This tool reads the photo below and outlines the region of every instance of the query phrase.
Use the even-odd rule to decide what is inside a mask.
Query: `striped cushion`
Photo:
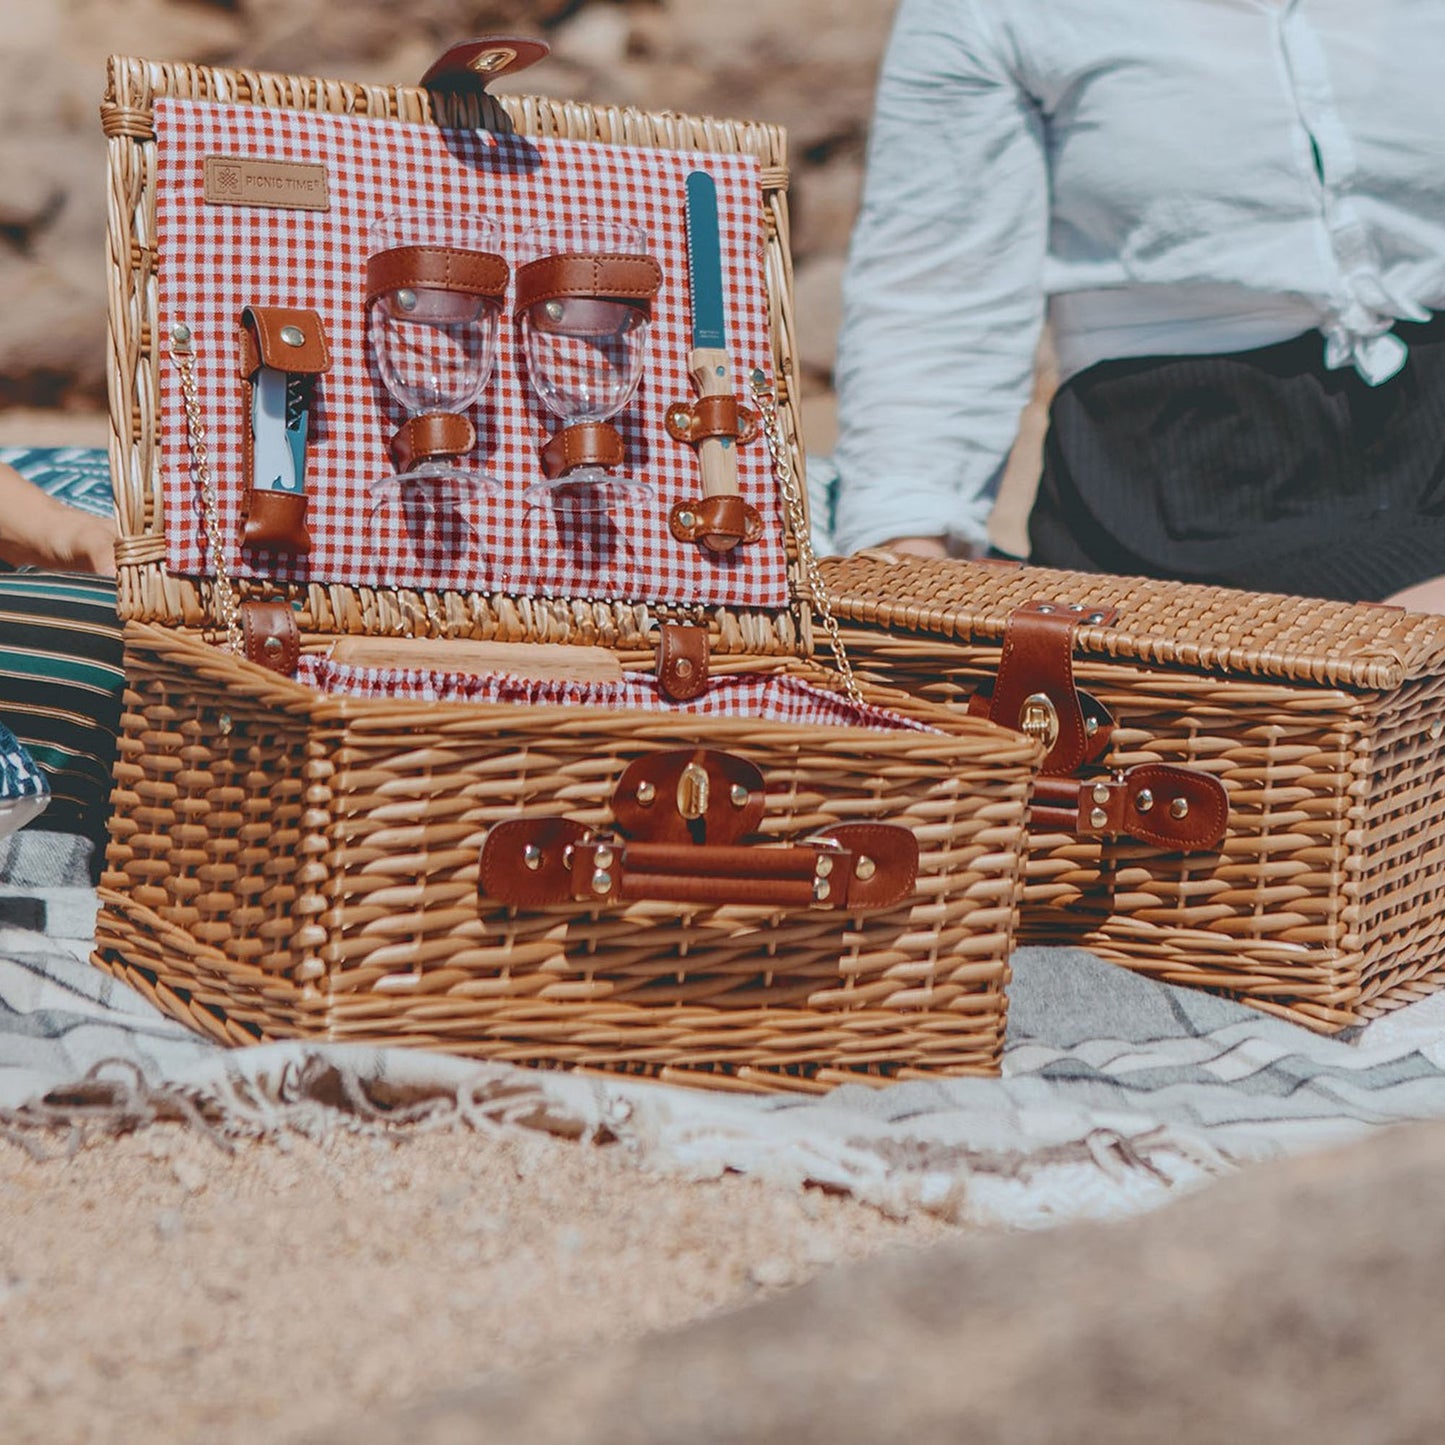
[[[103,840],[121,704],[122,654],[113,580],[104,578],[22,571],[0,575],[0,716],[46,776],[53,796],[43,824],[47,830],[82,833]]]

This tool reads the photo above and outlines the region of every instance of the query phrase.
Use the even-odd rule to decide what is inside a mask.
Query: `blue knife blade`
[[[713,177],[705,171],[693,171],[686,178],[686,220],[692,317],[692,345],[694,349],[724,349],[726,345],[721,251],[716,187]]]

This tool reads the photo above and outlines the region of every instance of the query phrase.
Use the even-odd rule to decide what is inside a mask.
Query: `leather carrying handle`
[[[706,907],[736,905],[803,910],[868,911],[896,906],[913,894],[917,876],[918,842],[911,830],[895,824],[840,824],[806,843],[785,845],[697,845],[598,838],[582,825],[563,819],[517,819],[498,824],[489,832],[481,853],[480,888],[484,895],[515,907],[540,907],[571,902],[604,906],[637,901],[658,901]]]
[[[1035,782],[1028,826],[1035,832],[1066,832],[1083,837],[1128,837],[1168,852],[1191,853],[1212,851],[1220,845],[1227,830],[1229,809],[1227,793],[1221,780],[1197,769],[1165,764],[1141,764],[1115,775],[1084,779],[1041,776]]]

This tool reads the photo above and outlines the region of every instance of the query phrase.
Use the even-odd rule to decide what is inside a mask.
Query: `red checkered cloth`
[[[641,673],[628,673],[618,682],[583,682],[560,679],[528,679],[502,673],[468,674],[419,668],[371,667],[333,662],[330,658],[308,654],[299,659],[297,675],[300,681],[323,692],[364,698],[430,702],[456,702],[583,706],[756,719],[767,722],[814,726],[863,728],[878,731],[935,731],[920,722],[869,704],[856,703],[783,674],[724,675],[711,679],[705,692],[691,701],[675,702],[663,697],[656,677]]]
[[[665,523],[671,505],[702,493],[695,452],[668,436],[662,420],[670,403],[694,395],[687,373],[690,327],[683,188],[689,171],[706,168],[718,184],[729,350],[740,389],[754,367],[771,376],[759,166],[755,158],[538,139],[237,104],[162,99],[156,104],[160,327],[163,342],[177,322],[190,326],[197,354],[196,373],[232,571],[239,576],[532,596],[779,609],[788,603],[781,514],[763,440],[738,450],[740,491],[765,517],[765,539],[721,557],[673,540]],[[505,320],[492,379],[470,413],[481,441],[472,461],[502,482],[502,493],[443,507],[428,517],[415,500],[368,511],[367,483],[392,470],[386,443],[404,418],[382,385],[367,348],[364,279],[368,227],[381,215],[405,209],[479,212],[499,224],[501,251],[515,267],[518,237],[537,222],[588,215],[628,222],[646,230],[665,278],[653,310],[646,371],[636,397],[615,420],[626,444],[627,468],[656,486],[653,500],[592,514],[523,502],[522,489],[541,477],[538,447],[559,425],[528,386],[518,327]],[[323,320],[334,363],[317,390],[307,468],[314,549],[308,558],[253,557],[239,551],[243,424],[237,322],[247,305],[314,308]],[[162,459],[169,569],[179,574],[206,575],[209,565],[176,367],[161,366]],[[326,211],[207,203],[203,183],[207,157],[239,157],[323,165],[329,179]]]

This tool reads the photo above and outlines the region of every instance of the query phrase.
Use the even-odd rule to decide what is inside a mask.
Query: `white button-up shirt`
[[[1445,307],[1445,0],[902,0],[878,90],[865,190],[846,277],[837,374],[841,431],[834,458],[841,476],[834,539],[845,551],[896,536],[948,533],[978,546],[1030,382],[1046,301],[1063,377],[1108,358],[1243,351],[1320,328],[1327,368],[1354,367],[1369,383],[1383,384],[1403,365],[1405,347],[1389,328]]]

